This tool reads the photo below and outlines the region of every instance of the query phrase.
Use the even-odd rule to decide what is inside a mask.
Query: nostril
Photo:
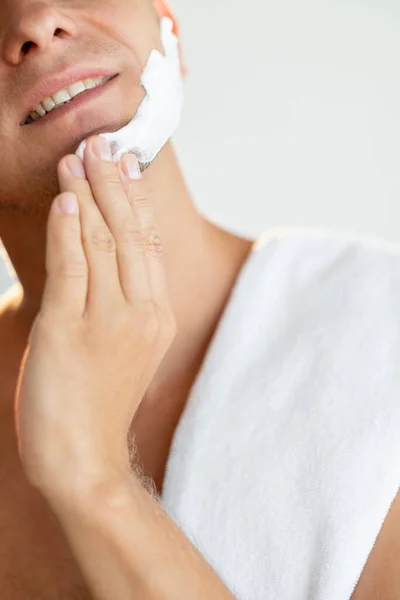
[[[28,53],[31,46],[32,46],[33,42],[29,41],[29,42],[24,43],[21,50],[22,54],[24,54],[24,55]]]
[[[29,41],[24,43],[21,49],[22,54],[25,55],[28,53],[31,47],[34,43],[35,42]],[[61,35],[62,31],[62,29],[61,28],[57,28],[54,33],[55,36],[58,37]]]

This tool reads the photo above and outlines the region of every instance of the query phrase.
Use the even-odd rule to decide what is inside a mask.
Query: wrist
[[[84,469],[80,467],[70,470],[67,475],[63,470],[51,475],[49,473],[42,481],[38,489],[56,512],[74,512],[83,513],[93,511],[93,507],[102,501],[109,502],[118,501],[119,497],[125,494],[128,489],[132,491],[132,486],[141,485],[128,465],[110,466],[101,465]]]

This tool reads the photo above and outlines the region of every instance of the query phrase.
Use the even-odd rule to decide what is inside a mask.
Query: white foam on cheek
[[[161,20],[161,39],[165,52],[165,56],[155,49],[151,51],[149,59],[140,79],[140,82],[146,91],[146,95],[130,123],[116,132],[98,134],[110,142],[114,163],[118,162],[122,155],[127,152],[133,153],[137,156],[139,163],[148,163],[152,162],[179,125],[184,102],[183,83],[179,53],[179,46],[178,39],[172,31],[173,23],[171,19],[164,16]],[[83,159],[86,140],[79,145],[76,154]]]

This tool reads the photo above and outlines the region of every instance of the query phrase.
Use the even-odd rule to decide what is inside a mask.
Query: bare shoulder
[[[350,600],[377,600],[380,598],[386,600],[400,600],[400,488],[392,504],[364,568],[356,588]]]

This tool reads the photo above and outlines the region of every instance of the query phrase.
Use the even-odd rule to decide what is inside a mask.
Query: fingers
[[[169,313],[169,300],[163,256],[163,248],[159,235],[154,213],[149,198],[148,191],[139,170],[137,161],[134,155],[127,154],[123,156],[117,166],[120,178],[142,239],[142,243],[152,299],[156,306],[164,315]],[[135,273],[132,269],[127,269],[126,275],[125,286],[129,293],[129,297],[132,301],[137,293],[137,287]]]
[[[85,309],[88,283],[88,265],[81,241],[81,231],[79,215],[79,205],[76,197],[72,194],[61,194],[54,199],[50,212],[47,227],[46,263],[47,277],[43,295],[41,309],[48,314],[54,310],[63,312],[71,319],[81,317]]]
[[[145,261],[142,238],[139,226],[130,206],[125,190],[121,182],[117,166],[112,160],[109,142],[98,136],[94,136],[88,139],[84,158],[85,170],[97,204],[115,240],[120,284],[125,298],[130,303],[148,303],[151,299],[151,291],[147,266]],[[103,161],[96,156],[96,152],[103,156]],[[104,144],[103,151],[100,145]]]
[[[83,164],[77,156],[69,155],[60,161],[58,171],[61,191],[68,190],[77,194],[80,206],[83,247],[88,263],[87,311],[99,308],[103,312],[111,305],[115,307],[115,299],[119,297],[131,304],[150,303],[160,310],[164,318],[170,314],[162,247],[154,215],[136,158],[132,155],[125,155],[116,166],[113,161],[110,153],[101,150],[97,143],[106,141],[98,136],[93,136],[87,140]]]
[[[58,166],[58,174],[61,192],[66,191],[74,192],[79,199],[83,248],[86,256],[89,270],[88,274],[87,311],[97,308],[103,311],[108,311],[118,298],[123,298],[118,272],[115,241],[100,210],[93,196],[91,186],[86,178],[82,162],[77,156],[67,155],[60,162]]]

